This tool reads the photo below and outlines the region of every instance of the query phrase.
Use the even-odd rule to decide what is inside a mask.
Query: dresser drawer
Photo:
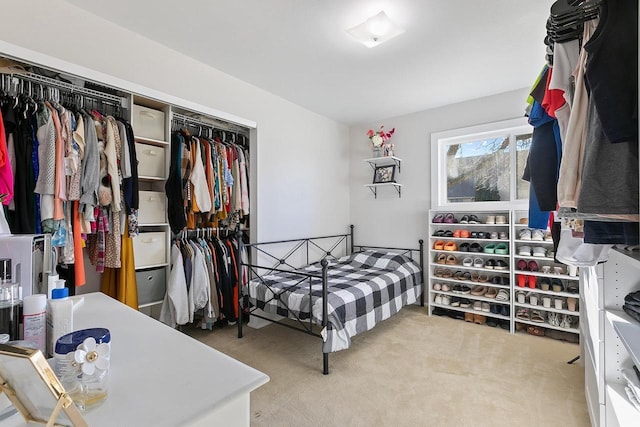
[[[136,143],[135,146],[138,163],[138,175],[141,177],[165,178],[165,149],[162,147],[140,143]]]
[[[139,224],[143,225],[146,224],[158,224],[167,222],[166,215],[166,196],[164,192],[144,191],[139,191]]]
[[[143,232],[133,238],[133,243],[135,263],[135,268],[137,269],[166,263],[166,232]]]
[[[165,112],[134,104],[132,112],[132,125],[135,136],[136,136],[165,141]]]
[[[166,268],[162,267],[160,268],[136,271],[136,276],[138,296],[138,304],[142,305],[163,300],[166,292]]]

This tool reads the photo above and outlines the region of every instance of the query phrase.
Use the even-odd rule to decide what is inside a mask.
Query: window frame
[[[521,118],[502,121],[432,133],[431,138],[431,201],[431,208],[439,210],[466,210],[485,211],[511,209],[528,209],[528,199],[516,199],[517,195],[516,185],[519,178],[516,174],[517,167],[516,158],[516,136],[533,133],[533,127],[529,125],[527,119]],[[448,146],[461,143],[504,136],[509,136],[509,153],[510,177],[509,200],[499,201],[466,202],[454,203],[448,202],[447,195],[446,155]]]

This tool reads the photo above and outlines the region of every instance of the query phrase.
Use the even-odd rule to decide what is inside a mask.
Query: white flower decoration
[[[372,144],[377,147],[381,146],[383,142],[383,138],[379,135],[376,134],[371,137]]]
[[[87,337],[81,345],[79,345],[74,353],[74,359],[76,363],[80,364],[83,374],[92,375],[96,370],[105,371],[109,368],[109,345],[105,343],[96,344],[96,340],[92,337]]]

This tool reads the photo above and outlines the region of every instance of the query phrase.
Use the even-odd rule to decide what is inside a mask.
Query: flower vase
[[[375,158],[382,157],[383,150],[382,147],[373,147],[373,157]]]

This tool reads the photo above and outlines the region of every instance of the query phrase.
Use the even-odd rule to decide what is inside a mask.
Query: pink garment
[[[13,198],[14,192],[14,186],[13,173],[11,165],[11,162],[7,161],[8,156],[5,131],[1,111],[0,114],[0,168],[0,194],[6,195],[2,200],[2,204],[8,205]]]

